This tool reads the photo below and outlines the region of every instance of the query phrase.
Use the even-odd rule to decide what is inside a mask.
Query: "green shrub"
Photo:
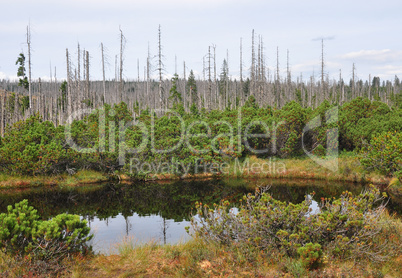
[[[47,261],[59,261],[74,254],[81,253],[86,253],[91,249],[87,246],[87,242],[94,236],[89,234],[90,230],[85,220],[81,221],[79,215],[62,214],[58,215],[51,219],[46,221],[39,220],[39,216],[34,208],[28,205],[28,201],[24,200],[14,205],[16,207],[8,206],[8,212],[0,214],[0,247],[10,254],[23,256],[28,255],[31,259]]]
[[[264,189],[258,189],[255,194],[245,196],[237,214],[230,212],[231,204],[227,201],[212,207],[196,203],[197,215],[191,222],[193,234],[211,242],[217,242],[230,246],[243,246],[245,251],[255,248],[269,252],[277,250],[287,256],[297,258],[300,253],[321,246],[321,250],[329,255],[345,259],[352,257],[356,259],[367,258],[373,261],[381,261],[392,255],[390,242],[382,242],[380,234],[389,228],[388,222],[380,218],[385,208],[384,201],[386,196],[382,195],[376,187],[372,186],[355,197],[349,192],[345,192],[338,198],[322,198],[319,213],[311,214],[310,208],[311,196],[307,196],[301,204],[294,204],[276,200]]]
[[[311,243],[307,243],[304,247],[299,247],[297,251],[300,256],[303,265],[308,269],[317,269],[322,263],[323,251],[322,253],[321,245],[317,243],[314,244],[310,242]]]
[[[396,176],[399,176],[399,172],[402,168],[402,132],[384,132],[380,134],[373,136],[370,142],[365,144],[361,151],[361,162],[364,167],[369,170],[378,170],[382,173],[387,175],[391,175],[396,174]]]
[[[40,258],[45,260],[57,258],[62,258],[71,254],[83,253],[83,254],[87,253],[89,249],[85,242],[89,241],[93,235],[89,235],[90,229],[87,225],[87,221],[81,221],[79,215],[72,215],[63,213],[56,216],[50,220],[46,221],[42,221],[32,233],[33,245],[32,251]]]
[[[34,230],[40,222],[38,213],[32,206],[28,206],[28,200],[24,200],[16,204],[14,208],[11,205],[7,207],[7,213],[0,213],[0,247],[5,248],[7,252],[16,253],[23,253],[27,252],[32,245],[32,230]]]

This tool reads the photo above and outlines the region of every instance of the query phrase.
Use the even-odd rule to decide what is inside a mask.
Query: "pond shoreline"
[[[144,227],[146,222],[137,222],[138,215],[151,216],[161,211],[163,207],[155,206],[163,201],[167,202],[166,226],[162,226],[160,221],[153,230],[166,228],[168,233],[174,228],[172,219],[183,219],[182,215],[171,217],[176,212],[171,209],[181,209],[186,205],[192,205],[194,200],[207,196],[213,196],[210,202],[216,199],[236,200],[240,197],[233,190],[242,190],[272,184],[271,193],[277,199],[290,201],[293,196],[300,202],[306,192],[315,192],[317,200],[322,196],[338,196],[344,189],[358,192],[363,188],[363,184],[354,180],[338,182],[347,188],[338,188],[334,180],[316,178],[310,179],[306,176],[298,178],[294,175],[284,175],[279,178],[269,178],[264,181],[263,177],[256,175],[242,176],[237,181],[234,177],[223,175],[201,175],[179,179],[156,179],[132,185],[129,179],[117,179],[109,185],[95,182],[96,172],[78,172],[76,177],[64,177],[76,182],[85,181],[77,186],[65,179],[60,184],[41,187],[11,188],[4,190],[3,200],[13,200],[7,192],[15,191],[21,200],[28,194],[38,194],[32,203],[45,217],[66,212],[66,206],[60,206],[66,199],[72,207],[69,213],[76,214],[84,211],[76,204],[82,204],[86,211],[95,212],[111,221],[108,225],[130,227],[130,222],[134,227]],[[363,277],[376,274],[376,266],[368,261],[363,261],[365,268],[349,264],[344,261],[330,258],[317,270],[302,269],[298,258],[282,257],[278,260],[266,253],[261,253],[251,261],[239,253],[218,245],[208,244],[195,238],[163,245],[154,240],[136,244],[140,233],[135,233],[136,237],[127,235],[127,241],[113,245],[117,253],[96,253],[92,256],[78,258],[63,264],[64,272],[59,275],[64,277],[79,276],[139,276],[143,275],[152,277],[157,276],[171,277],[188,276],[195,273],[194,277],[217,276],[222,273],[240,277],[250,277],[257,273],[261,277],[271,277],[275,275],[289,276],[290,271],[287,265],[296,265],[306,275],[311,272],[319,276],[337,273],[350,274],[352,272],[355,277]],[[11,273],[18,272],[22,264],[0,250],[0,268]],[[402,267],[395,268],[402,260],[402,256],[398,256],[383,265],[381,271],[392,276],[402,272]],[[91,220],[90,227],[95,230],[102,226],[98,217]],[[195,192],[201,188],[198,181],[205,181],[208,186],[202,193],[194,197]],[[225,183],[229,185],[228,189],[222,196],[214,193]],[[393,224],[401,225],[400,220],[391,213],[385,217],[392,217]],[[131,204],[119,208],[120,200],[129,200]],[[121,211],[129,211],[132,208],[135,212],[132,216],[128,214],[122,215]],[[48,197],[52,191],[58,192],[54,200]],[[161,196],[158,192],[171,193],[171,197]],[[105,200],[100,206],[92,200]],[[117,230],[112,231],[112,238],[116,238]],[[103,243],[107,242],[107,237],[99,238]],[[238,185],[243,181],[247,183],[243,187]],[[241,265],[230,263],[234,261],[241,262]],[[283,185],[273,184],[275,180]],[[93,179],[87,179],[91,173]],[[96,183],[102,189],[98,191]],[[179,192],[181,197],[175,198]],[[177,185],[171,187],[169,183]],[[297,188],[294,192],[291,188]],[[183,229],[184,224],[180,224]]]
[[[338,171],[333,172],[318,165],[310,159],[304,158],[276,159],[275,163],[282,165],[282,171],[263,171],[259,168],[243,168],[241,173],[233,171],[226,173],[219,172],[213,173],[205,173],[180,175],[172,174],[152,174],[143,176],[140,178],[134,178],[126,173],[122,173],[110,175],[92,170],[81,170],[72,175],[65,174],[61,174],[49,176],[26,176],[20,177],[4,174],[0,174],[0,188],[19,188],[45,186],[69,186],[73,187],[83,185],[93,184],[116,180],[120,182],[127,183],[138,181],[151,181],[168,182],[180,180],[201,180],[227,178],[262,179],[313,180],[321,180],[354,183],[373,184],[385,188],[394,184],[396,180],[375,172],[366,173],[355,156],[338,157]],[[262,165],[268,161],[267,159],[260,159],[253,156],[245,158],[253,165]],[[401,186],[394,186],[396,188]]]

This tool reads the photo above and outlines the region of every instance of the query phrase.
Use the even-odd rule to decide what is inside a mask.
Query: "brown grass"
[[[365,182],[378,185],[388,185],[391,179],[379,173],[375,172],[366,173],[360,163],[358,157],[352,156],[340,156],[338,159],[338,171],[334,172],[319,165],[308,157],[303,158],[271,159],[260,159],[253,155],[248,157],[244,160],[235,162],[235,159],[229,162],[228,173],[219,173],[211,174],[209,173],[191,174],[184,176],[180,176],[168,174],[150,175],[145,179],[150,180],[166,180],[189,179],[205,179],[217,177],[232,177],[252,179],[261,178],[290,179],[298,179],[321,180],[334,181],[357,182]],[[257,167],[253,167],[253,165],[263,165],[267,166],[262,170]],[[130,178],[124,174],[119,177],[123,180],[127,180]],[[242,169],[240,171],[239,164]]]
[[[63,174],[51,176],[15,176],[3,174],[0,174],[0,188],[21,188],[41,186],[52,186],[56,185],[69,186],[76,186],[82,184],[87,184],[92,183],[103,182],[108,180],[107,176],[101,173],[94,171],[82,170],[73,175]]]
[[[402,255],[381,265],[376,265],[366,262],[343,262],[336,260],[327,260],[326,264],[318,270],[310,271],[304,268],[299,260],[280,256],[279,254],[271,254],[257,253],[250,257],[242,253],[220,247],[213,244],[206,244],[196,238],[188,242],[176,245],[159,246],[152,243],[133,248],[126,248],[119,255],[99,255],[87,261],[77,264],[69,275],[73,277],[401,277],[402,273]]]

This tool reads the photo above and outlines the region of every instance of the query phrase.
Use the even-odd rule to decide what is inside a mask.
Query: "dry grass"
[[[261,159],[251,155],[248,159],[249,170],[241,173],[237,172],[230,173],[230,175],[247,178],[275,178],[298,179],[323,180],[332,181],[363,182],[368,182],[374,184],[389,184],[389,178],[386,177],[376,172],[366,173],[360,163],[357,157],[349,156],[344,156],[338,157],[338,171],[334,172],[319,165],[314,161],[307,157],[303,158],[273,159]],[[263,171],[259,171],[258,167],[253,171],[252,165],[261,165],[265,163],[266,166]]]
[[[395,256],[384,262],[375,264],[365,259],[361,261],[341,261],[329,253],[325,255],[324,265],[317,270],[307,270],[298,258],[290,258],[275,250],[263,251],[253,251],[233,248],[228,248],[214,244],[206,243],[199,239],[194,238],[187,242],[174,245],[159,245],[152,243],[137,246],[132,242],[128,241],[121,244],[118,249],[120,254],[114,255],[98,255],[90,259],[81,261],[71,268],[68,276],[73,277],[402,277],[402,243],[401,239],[402,229],[402,219],[384,212],[381,219],[391,224],[385,226],[381,233],[379,245],[383,242],[391,243],[391,248],[386,250]]]
[[[195,239],[185,243],[174,245],[159,246],[152,243],[133,248],[126,248],[118,255],[99,255],[88,261],[77,264],[69,275],[73,277],[402,277],[402,255],[382,265],[375,265],[365,262],[343,262],[336,260],[328,260],[324,266],[318,270],[310,271],[304,268],[299,260],[283,257],[278,254],[269,254],[259,253],[248,256],[240,252],[229,250],[210,244],[206,244],[199,240]]]
[[[15,176],[3,174],[0,174],[0,188],[21,188],[41,186],[51,186],[55,185],[72,186],[76,186],[82,184],[86,184],[107,181],[108,177],[101,173],[94,171],[86,170],[82,170],[73,175],[63,174],[51,176]]]
[[[224,249],[210,244],[206,244],[199,240],[192,240],[183,244],[160,246],[152,243],[136,247],[124,247],[119,255],[108,255],[110,256],[99,255],[92,260],[75,268],[72,273],[72,277],[254,277],[260,270],[256,268],[253,264],[245,262],[241,262],[236,258],[236,254],[225,251]]]
[[[258,158],[254,155],[241,160],[231,160],[229,163],[225,173],[222,172],[213,174],[209,173],[189,174],[185,176],[180,176],[169,174],[161,175],[151,175],[146,178],[148,180],[158,180],[197,179],[206,179],[215,177],[244,178],[251,179],[260,178],[293,179],[325,180],[330,181],[365,182],[378,185],[388,185],[391,179],[379,173],[375,172],[366,173],[360,163],[358,157],[350,154],[338,156],[338,170],[334,172],[321,166],[311,159],[307,157],[299,158],[292,158],[282,159],[274,158],[264,159]],[[129,180],[129,176],[122,175],[119,177],[123,180]]]
[[[381,174],[374,172],[366,173],[360,163],[356,156],[344,156],[338,157],[338,171],[334,172],[319,165],[308,157],[304,158],[272,159],[260,159],[255,156],[251,156],[242,161],[238,161],[232,160],[229,164],[228,173],[211,174],[211,173],[190,174],[186,176],[180,176],[169,174],[148,176],[148,180],[168,181],[182,179],[210,179],[218,176],[222,177],[254,178],[267,178],[302,179],[336,181],[357,182],[366,182],[378,185],[390,185],[391,179]],[[54,176],[36,176],[32,177],[24,176],[15,176],[0,174],[0,188],[31,187],[44,185],[48,186],[55,185],[75,186],[77,185],[107,181],[109,177],[96,171],[82,170],[71,176],[66,174],[62,174]],[[130,182],[130,177],[122,173],[118,178],[123,181]],[[257,165],[264,165],[263,170]]]
[[[227,248],[194,238],[187,242],[171,245],[158,245],[152,242],[138,246],[133,242],[127,241],[118,246],[119,253],[111,255],[98,255],[90,257],[78,257],[71,261],[66,262],[56,272],[58,277],[153,277],[265,277],[402,277],[402,256],[399,250],[399,255],[381,264],[373,264],[367,261],[354,262],[350,261],[343,261],[327,256],[323,266],[317,270],[310,271],[303,267],[301,261],[295,258],[290,258],[276,251],[246,251],[233,248]],[[0,277],[34,277],[29,275],[29,265],[15,261],[0,250]],[[402,247],[398,237],[391,233],[391,229],[383,234],[384,240],[390,240],[395,243],[395,251]],[[402,220],[384,213],[384,220],[392,220],[393,226],[402,234]],[[45,277],[43,273],[41,275],[35,277]]]

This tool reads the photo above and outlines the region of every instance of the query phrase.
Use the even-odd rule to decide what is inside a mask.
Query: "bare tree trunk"
[[[163,108],[163,96],[162,79],[162,72],[163,66],[162,59],[162,55],[161,36],[161,27],[159,24],[158,35],[158,63],[159,81],[159,94],[160,104],[160,108]]]
[[[276,85],[277,101],[277,105],[279,109],[281,107],[281,103],[282,99],[281,98],[281,94],[280,77],[279,60],[279,47],[277,47],[277,57],[276,74],[276,82],[275,80]]]
[[[14,104],[13,119],[14,123],[18,121],[18,102],[19,94],[15,93],[14,96]]]
[[[291,88],[291,75],[289,61],[289,51],[287,48],[287,75],[286,80],[287,92],[288,96],[287,97],[288,101],[291,100],[295,99],[294,98],[291,94],[292,89]]]
[[[184,110],[187,111],[188,111],[187,108],[187,104],[186,87],[186,65],[184,60],[183,62],[183,100]]]
[[[86,55],[85,56],[86,64],[85,62],[86,70],[86,96],[89,100],[90,98],[90,90],[89,73],[89,52],[87,51],[85,53]]]
[[[4,122],[5,114],[4,116],[5,112],[5,107],[4,103],[5,105],[6,95],[5,97],[6,93],[4,90],[4,95],[1,95],[0,98],[1,96],[0,102],[1,100],[1,109],[0,128],[1,135],[3,138],[4,134]]]
[[[340,90],[341,88],[341,103],[342,105],[345,101],[344,86],[342,78],[342,72],[340,69],[340,76],[339,83],[341,87]]]
[[[255,66],[256,68],[255,61],[255,37],[254,28],[252,31],[252,49],[251,66],[250,76],[251,82],[250,95],[254,95],[255,83]]]
[[[41,89],[42,91],[42,87],[41,80],[39,77],[38,83],[39,81],[38,97],[37,102],[38,100],[38,113],[42,115],[44,121],[45,119],[46,121],[44,111],[44,106],[42,104],[43,99]]]
[[[146,75],[146,95],[147,99],[153,100],[154,108],[156,108],[155,103],[155,98],[150,96],[150,62],[150,51],[149,42],[148,45],[148,54],[147,58]],[[151,102],[150,105],[151,107]]]
[[[242,42],[242,38],[240,38],[240,105],[243,105],[243,96],[242,92],[243,82],[243,63]]]
[[[137,82],[141,81],[140,80],[140,69],[139,60],[137,57],[137,74],[138,74],[137,78]]]
[[[310,87],[308,99],[308,106],[311,107],[312,107],[312,99],[313,95],[314,81],[314,77],[312,76],[310,76]]]
[[[70,69],[70,63],[68,49],[66,49],[66,55],[67,73],[67,85],[68,83],[67,90],[67,111],[69,117],[72,113],[72,97],[71,86]]]
[[[121,102],[123,99],[123,54],[124,48],[123,43],[125,40],[122,30],[120,29],[121,36],[120,45],[120,70],[119,79],[120,83],[119,90],[119,101]]]
[[[101,43],[102,62],[102,66],[103,80],[103,104],[107,103],[106,102],[106,91],[105,74],[104,57],[103,43]]]
[[[226,91],[225,92],[226,94],[225,107],[228,107],[229,105],[229,54],[227,49],[226,57],[227,55],[226,60],[226,70],[227,76],[225,82]]]
[[[211,53],[210,48],[212,47],[208,46],[208,91],[210,96],[212,96],[213,95],[212,91],[212,87],[211,70]]]
[[[27,26],[27,36],[28,54],[28,75],[29,89],[28,87],[29,94],[29,98],[30,108],[32,108],[32,104],[31,106],[32,100],[31,83],[31,39],[30,26],[31,25]]]
[[[84,93],[81,87],[81,72],[80,68],[81,64],[81,56],[80,58],[81,53],[80,46],[78,42],[78,60],[76,81],[77,83],[77,101],[76,99],[78,109],[82,109],[83,108],[82,104],[83,106],[82,100],[86,99],[85,98]],[[84,55],[83,59],[84,65],[84,69],[85,67],[85,49],[83,53]],[[85,76],[85,73],[84,74]]]
[[[355,65],[353,62],[352,75],[352,98],[355,98]]]
[[[324,67],[325,63],[324,62],[324,46],[323,39],[321,39],[322,48],[321,55],[321,86],[321,91],[320,102],[321,102],[327,98],[325,96],[326,92],[325,88],[324,71]]]

